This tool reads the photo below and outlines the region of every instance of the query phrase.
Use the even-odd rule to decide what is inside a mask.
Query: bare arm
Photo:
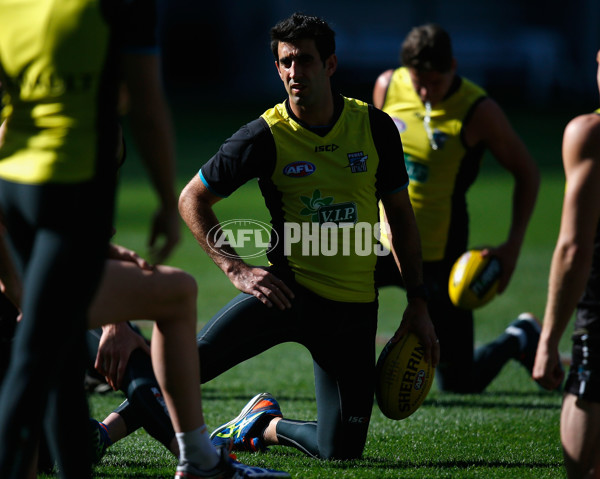
[[[6,133],[7,123],[5,119],[0,125],[0,146],[1,148],[4,142],[4,137]]]
[[[141,269],[149,271],[153,271],[153,266],[148,263],[145,259],[141,257],[134,251],[119,245],[114,244],[110,243],[109,248],[107,259],[117,260],[125,262],[130,262],[135,264]]]
[[[505,290],[514,271],[525,235],[527,227],[533,211],[539,188],[540,176],[538,168],[521,140],[510,124],[505,114],[495,101],[489,98],[478,105],[466,129],[465,137],[468,144],[472,146],[481,142],[485,145],[500,164],[514,177],[514,188],[512,198],[512,210],[510,230],[506,241],[497,247],[484,251],[484,254],[493,254],[499,257],[502,265],[502,275],[498,290],[501,294]]]
[[[152,262],[162,263],[171,253],[180,240],[180,225],[175,188],[175,164],[174,139],[170,114],[162,89],[158,57],[154,55],[130,55],[124,55],[123,66],[130,103],[129,114],[133,133],[142,158],[150,175],[151,181],[159,199],[159,207],[154,216],[149,241]],[[163,239],[163,244],[159,245],[159,239]]]
[[[235,287],[241,291],[253,295],[270,308],[273,304],[280,309],[290,308],[291,304],[289,300],[294,297],[292,291],[277,277],[263,268],[250,266],[242,260],[231,246],[225,243],[217,245],[214,236],[208,234],[220,225],[213,209],[213,205],[222,198],[210,193],[197,174],[182,191],[179,202],[179,209],[182,217],[198,242],[204,250],[226,275]]]
[[[567,185],[564,198],[559,237],[553,254],[543,326],[533,371],[533,376],[543,387],[554,389],[560,385],[564,374],[560,365],[558,346],[561,338],[584,290],[591,267],[595,234],[600,220],[600,156],[600,116],[593,114],[580,116],[572,120],[566,127],[563,139],[563,160]]]
[[[105,376],[107,383],[115,390],[120,389],[130,356],[133,351],[140,348],[150,356],[150,347],[143,337],[131,329],[127,322],[103,325],[102,327],[102,335],[99,344],[94,367],[101,375]]]
[[[380,74],[376,81],[373,92],[373,105],[377,108],[381,109],[384,103],[387,90],[393,73],[392,68]]]
[[[398,266],[401,270],[404,283],[407,291],[423,284],[420,238],[414,214],[407,190],[403,190],[399,192],[384,196],[382,200],[390,230],[392,250]],[[399,337],[407,331],[411,331],[417,334],[426,350],[426,358],[435,368],[439,361],[439,345],[433,324],[430,319],[425,299],[421,298],[410,299],[403,316],[402,322],[395,335]]]

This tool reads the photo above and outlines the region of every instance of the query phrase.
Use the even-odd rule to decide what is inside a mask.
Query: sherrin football
[[[451,270],[448,287],[449,296],[453,304],[459,308],[471,310],[479,308],[491,301],[496,295],[501,273],[501,266],[500,262],[496,257],[490,256],[483,257],[480,250],[473,250],[465,251],[456,261]]]
[[[435,370],[424,358],[425,348],[414,333],[406,333],[398,342],[394,343],[390,340],[383,349],[378,359],[376,369],[376,399],[381,412],[390,419],[398,420],[406,418],[413,414],[421,405],[425,399],[434,380]]]

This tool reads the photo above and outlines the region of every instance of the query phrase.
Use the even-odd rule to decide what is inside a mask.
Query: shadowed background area
[[[451,33],[460,73],[483,86],[506,107],[511,104],[545,106],[548,102],[573,104],[598,99],[594,81],[595,53],[600,46],[600,3],[595,0],[575,0],[566,4],[559,0],[514,0],[481,2],[477,0],[431,1],[411,0],[332,0],[325,2],[315,0],[202,2],[186,0],[161,0],[160,12],[165,71],[168,89],[174,100],[180,96],[219,103],[258,102],[271,103],[282,98],[282,90],[273,68],[273,60],[269,45],[269,29],[279,20],[297,11],[324,17],[336,31],[339,70],[335,77],[336,86],[347,95],[370,101],[373,83],[379,72],[398,65],[398,52],[402,40],[411,27],[428,22],[437,22]]]

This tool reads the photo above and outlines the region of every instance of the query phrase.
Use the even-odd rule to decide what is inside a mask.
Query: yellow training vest
[[[98,90],[106,57],[109,29],[101,14],[99,0],[28,0],[24,1],[5,1],[0,3],[0,79],[5,93],[3,119],[8,122],[3,146],[0,150],[0,177],[10,181],[29,184],[52,182],[70,183],[88,180],[94,176],[97,151],[96,119],[98,104]],[[3,13],[10,10],[10,16]]]
[[[303,127],[290,117],[283,102],[262,115],[273,135],[276,147],[276,163],[271,179],[280,194],[287,234],[286,253],[287,259],[298,283],[326,298],[344,302],[370,302],[375,300],[374,273],[376,258],[373,249],[377,247],[374,230],[378,227],[378,212],[376,192],[376,177],[379,159],[372,136],[367,103],[344,97],[344,107],[340,117],[327,135],[320,136]]]
[[[424,123],[425,107],[413,87],[408,71],[404,66],[394,71],[387,92],[384,104],[382,109],[393,118],[401,134],[407,170],[410,178],[409,193],[414,210],[421,237],[423,261],[437,261],[443,258],[447,242],[452,211],[452,199],[462,161],[468,153],[461,136],[463,122],[477,101],[486,95],[485,91],[471,82],[463,78],[459,89],[441,102],[433,107],[430,117],[430,127],[438,150],[433,150]]]

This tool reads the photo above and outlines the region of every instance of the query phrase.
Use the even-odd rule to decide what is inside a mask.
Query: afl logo
[[[402,133],[407,129],[406,125],[403,121],[398,118],[394,117],[392,117],[393,120],[399,132]]]
[[[296,178],[309,176],[316,170],[316,166],[313,163],[305,161],[298,161],[289,164],[285,166],[283,170],[283,174],[287,176]]]
[[[416,376],[414,385],[414,389],[416,390],[420,390],[426,378],[425,379],[426,374],[424,370],[419,370]]]

